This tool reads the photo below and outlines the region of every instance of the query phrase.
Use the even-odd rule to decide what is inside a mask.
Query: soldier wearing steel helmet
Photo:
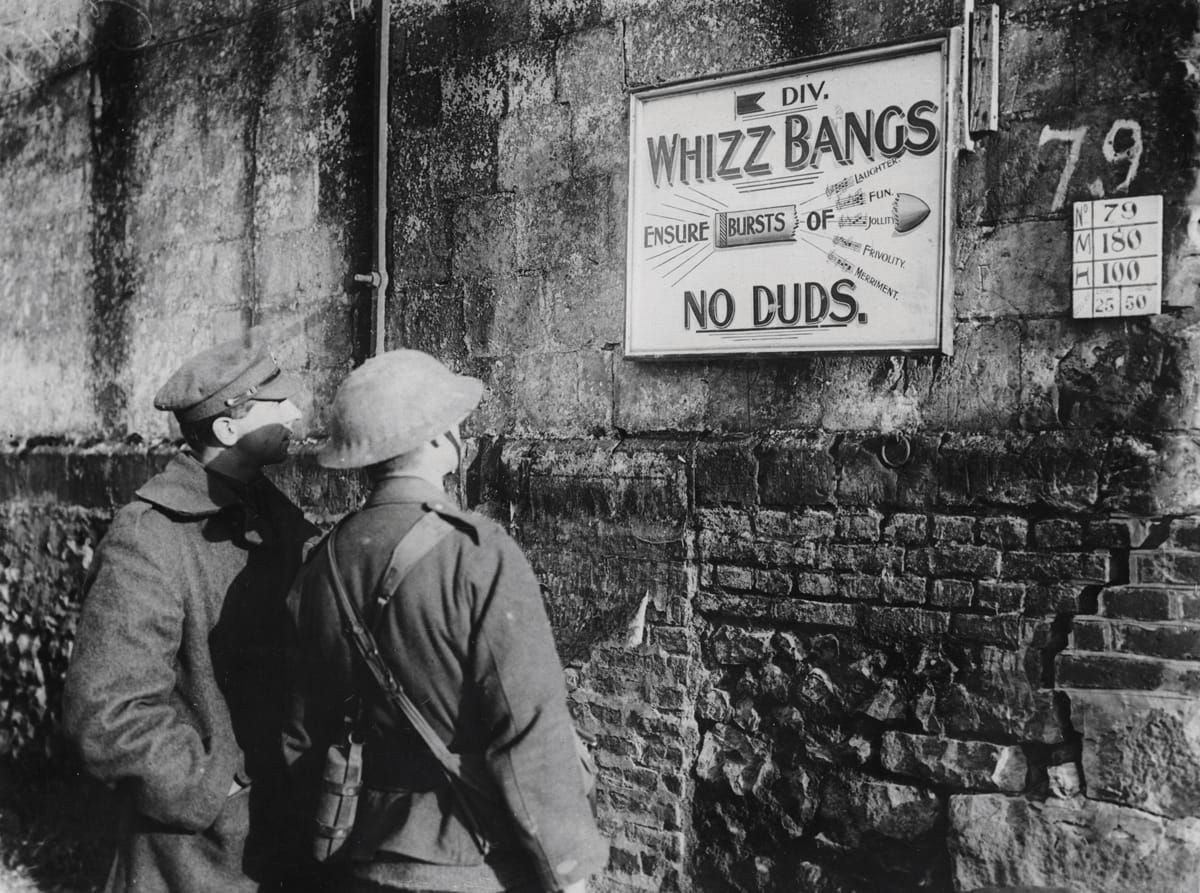
[[[253,333],[208,349],[184,363],[157,392],[155,407],[175,414],[188,445],[115,516],[90,570],[64,697],[64,722],[88,772],[115,787],[127,811],[107,891],[237,893],[298,888],[283,877],[288,862],[275,847],[281,826],[286,773],[278,748],[282,686],[281,637],[287,588],[301,565],[303,544],[318,532],[261,471],[287,457],[292,427],[301,415],[291,400],[300,383],[281,369],[267,347]]]
[[[343,629],[325,548],[315,550],[288,599],[301,659],[291,684],[284,745],[297,777],[314,790],[326,749],[338,734],[347,702],[360,692],[364,702],[363,789],[338,889],[361,891],[579,891],[607,859],[607,846],[595,826],[581,776],[563,678],[537,581],[519,547],[496,523],[455,507],[443,488],[444,476],[458,469],[461,459],[459,425],[482,397],[479,380],[455,374],[427,353],[400,349],[373,358],[347,377],[334,399],[330,438],[317,457],[326,468],[365,468],[372,487],[364,505],[337,525],[330,548],[357,611],[368,612],[394,549],[409,530],[431,512],[452,528],[412,567],[375,621],[376,641],[389,667],[448,750],[479,766],[500,794],[495,802],[469,801],[418,735],[367,676]]]

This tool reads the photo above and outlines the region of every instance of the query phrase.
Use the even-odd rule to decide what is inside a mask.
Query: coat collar
[[[257,481],[247,486],[209,471],[190,453],[182,452],[174,457],[163,471],[137,490],[135,495],[140,499],[176,515],[195,517],[210,516],[232,506],[244,505],[249,501],[251,489],[262,485]]]
[[[455,504],[453,500],[440,488],[428,481],[414,477],[396,477],[382,480],[373,487],[363,506],[367,508],[382,504],[406,503],[435,504]]]

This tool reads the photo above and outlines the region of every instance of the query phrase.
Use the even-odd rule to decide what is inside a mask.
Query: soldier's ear
[[[213,421],[212,426],[213,436],[219,444],[225,447],[230,447],[237,443],[240,436],[240,431],[236,420],[226,416],[220,416]]]

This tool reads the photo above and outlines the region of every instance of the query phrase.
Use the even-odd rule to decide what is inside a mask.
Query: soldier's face
[[[260,465],[277,464],[287,457],[290,446],[293,426],[301,417],[300,411],[290,400],[274,401],[261,401],[255,400],[250,403],[248,411],[242,418],[234,420],[237,439],[232,447],[253,463]]]

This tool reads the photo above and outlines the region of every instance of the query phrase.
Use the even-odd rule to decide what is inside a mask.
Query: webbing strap
[[[453,529],[453,525],[434,512],[429,510],[410,529],[395,547],[377,592],[376,601],[381,610],[394,595],[400,584],[420,559],[426,555],[441,539]]]
[[[373,636],[347,593],[337,560],[334,544],[337,527],[326,540],[326,551],[335,594],[349,637],[377,685],[408,721],[449,775],[489,802],[498,803],[497,795],[490,784],[464,763],[458,754],[451,752],[422,714],[383,660]],[[403,537],[394,550],[377,597],[377,603],[381,608],[387,604],[406,575],[454,526],[430,511]]]

